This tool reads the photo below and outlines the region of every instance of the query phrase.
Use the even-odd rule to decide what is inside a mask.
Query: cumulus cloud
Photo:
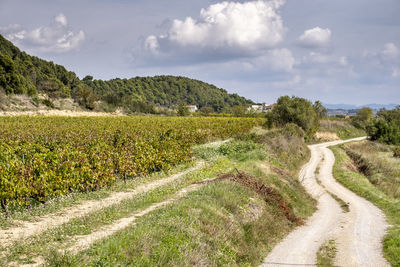
[[[157,36],[151,35],[145,41],[144,48],[153,53],[158,51],[167,52],[184,49],[194,51],[211,51],[243,55],[254,54],[258,51],[272,48],[283,41],[286,30],[281,17],[278,12],[279,8],[284,4],[284,0],[277,0],[263,1],[259,0],[242,3],[236,2],[223,2],[211,5],[207,8],[200,11],[200,15],[198,19],[188,17],[183,20],[175,19],[165,35]]]
[[[332,34],[330,29],[329,28],[323,29],[319,27],[315,27],[315,28],[307,30],[298,38],[298,41],[301,46],[313,48],[323,47],[327,47],[330,43]]]
[[[4,27],[0,27],[0,33],[4,35],[9,40],[28,49],[36,49],[43,52],[54,52],[58,53],[67,52],[80,46],[85,39],[85,35],[83,31],[74,32],[69,28],[67,19],[64,14],[59,14],[54,19],[53,23],[48,26],[44,26],[31,30],[27,30],[16,24]]]

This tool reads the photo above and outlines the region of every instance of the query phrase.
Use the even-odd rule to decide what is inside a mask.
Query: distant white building
[[[262,112],[266,113],[273,109],[276,104],[269,104],[263,103],[262,108]]]
[[[195,105],[188,105],[186,106],[190,112],[197,112],[198,111],[198,107]]]
[[[252,105],[248,107],[248,112],[252,112],[259,113],[263,112],[265,113],[271,110],[275,105],[276,104],[267,104],[264,102],[265,103],[254,105]]]
[[[263,106],[261,105],[252,105],[248,107],[248,112],[254,112],[259,113],[257,112],[262,112],[262,110]]]

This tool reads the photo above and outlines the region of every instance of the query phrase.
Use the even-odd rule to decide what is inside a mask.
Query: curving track
[[[382,239],[388,226],[386,223],[384,214],[376,207],[366,200],[358,196],[338,183],[332,175],[332,170],[335,159],[333,153],[327,148],[330,146],[353,141],[360,141],[366,137],[342,141],[337,141],[313,145],[309,146],[311,153],[311,159],[302,169],[299,178],[306,189],[318,202],[318,211],[307,221],[306,225],[298,228],[290,234],[280,243],[276,246],[263,262],[262,266],[316,266],[316,255],[319,248],[325,241],[332,239],[336,240],[338,250],[335,265],[340,266],[369,266],[378,267],[390,266],[382,256]],[[338,203],[326,192],[331,192],[349,204],[350,212],[343,213]],[[321,181],[321,185],[317,183],[315,172],[318,166],[321,167],[317,178]]]

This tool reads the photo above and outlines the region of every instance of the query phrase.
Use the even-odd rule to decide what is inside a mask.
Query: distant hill
[[[390,110],[388,109],[393,109],[400,104],[373,104],[359,105],[341,104],[323,104],[327,109],[336,110],[334,109],[351,110],[355,110],[359,109],[363,107],[368,107],[372,109],[377,110],[384,108]]]
[[[93,109],[95,101],[102,100],[112,106],[122,106],[131,111],[152,112],[154,105],[169,107],[187,104],[196,105],[200,108],[206,106],[210,107],[216,112],[227,112],[232,106],[253,104],[253,101],[235,94],[230,94],[225,90],[204,82],[184,77],[166,76],[144,77],[137,77],[129,79],[113,79],[108,81],[94,80],[92,76],[87,76],[81,80],[74,72],[69,71],[64,67],[28,54],[20,50],[0,34],[0,89],[7,94],[26,94],[32,96],[42,93],[46,94],[51,98],[73,98],[85,108]]]
[[[97,80],[93,80],[89,75],[83,79],[84,83],[92,88],[96,94],[102,95],[107,102],[113,104],[122,104],[127,101],[134,101],[170,107],[184,103],[201,107],[208,106],[213,108],[217,112],[222,112],[225,108],[240,105],[244,105],[253,104],[253,102],[242,97],[236,94],[230,94],[226,91],[210,84],[200,81],[183,77],[167,76],[143,77],[137,77],[129,79],[115,79],[107,81]]]
[[[64,67],[28,54],[19,50],[19,49],[1,35],[0,36],[0,89],[9,94],[23,94],[34,95],[39,92],[43,92],[47,93],[53,97],[70,97],[72,93],[78,86],[80,82],[79,78],[73,72],[67,71]]]

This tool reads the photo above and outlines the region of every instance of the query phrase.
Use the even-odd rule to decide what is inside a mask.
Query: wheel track
[[[341,185],[333,178],[332,171],[335,159],[333,154],[327,147],[348,142],[364,140],[366,138],[356,138],[351,140],[331,142],[309,146],[312,155],[310,161],[305,165],[300,173],[299,178],[308,193],[318,200],[318,209],[306,223],[306,225],[298,228],[287,236],[282,242],[277,245],[265,259],[262,266],[301,266],[316,265],[316,255],[319,248],[324,242],[330,239],[337,239],[338,249],[335,265],[340,266],[390,266],[383,257],[381,241],[385,233],[387,226],[384,215],[379,209],[366,200],[356,195]],[[349,204],[350,213],[343,213],[338,204],[327,192],[328,191],[335,194]],[[316,180],[315,171],[319,164],[321,166],[319,175],[322,185],[318,185]]]

